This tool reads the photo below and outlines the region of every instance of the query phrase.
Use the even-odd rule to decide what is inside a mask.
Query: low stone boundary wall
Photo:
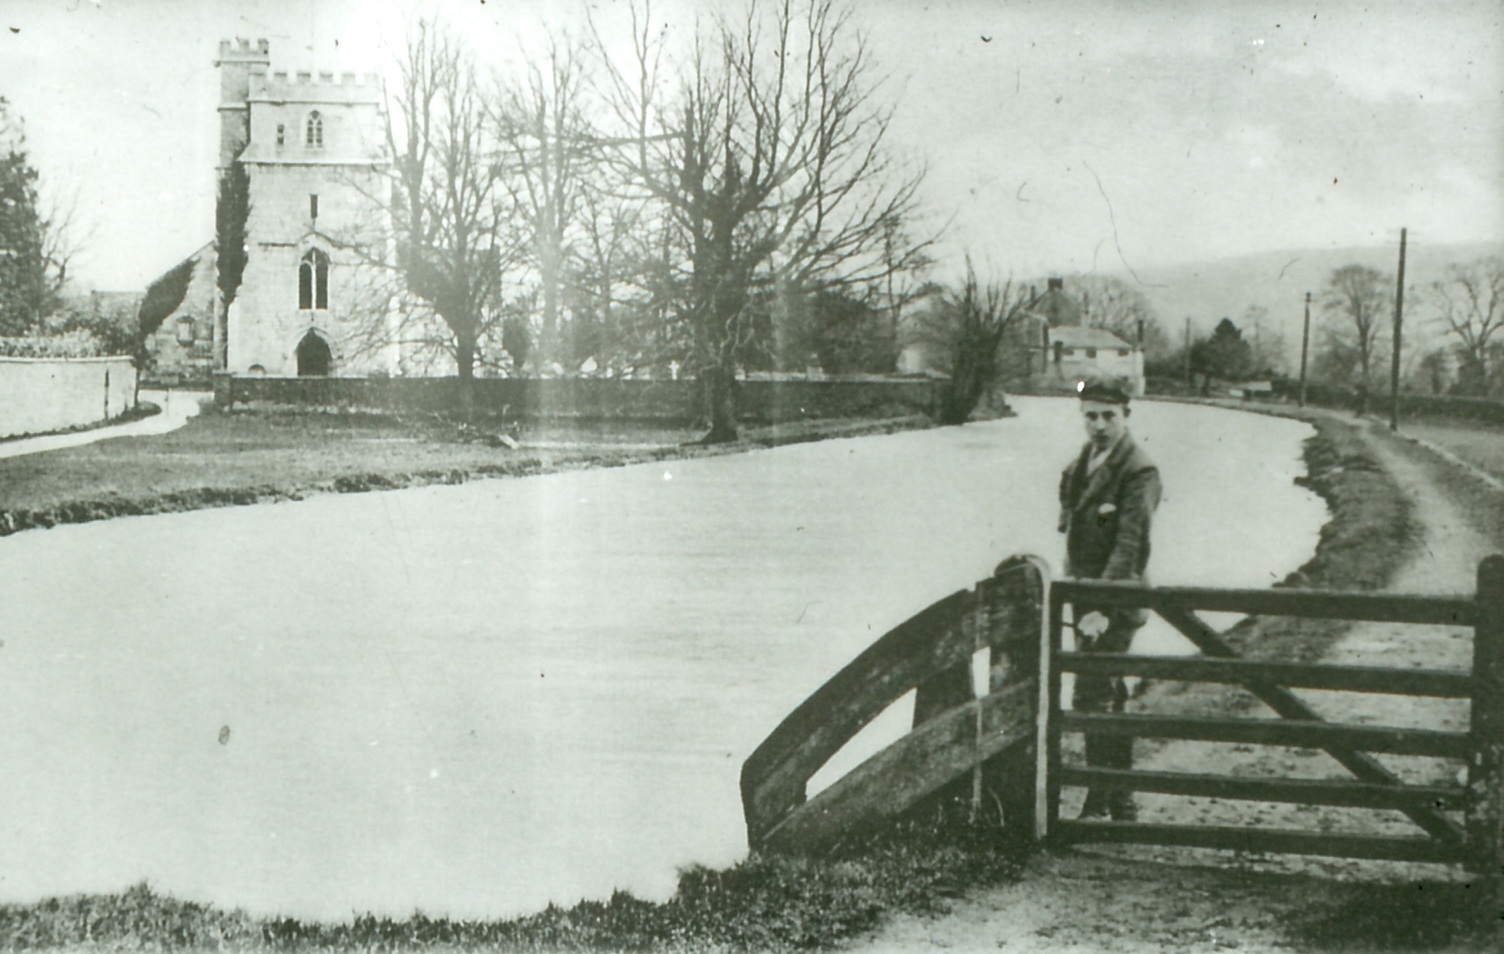
[[[55,432],[102,422],[119,416],[136,406],[136,370],[130,358],[121,356],[97,358],[26,358],[0,357],[0,438]]]
[[[690,424],[698,417],[699,387],[694,381],[511,378],[473,380],[475,409],[482,413],[502,413],[522,419],[629,420]],[[870,418],[934,413],[943,383],[927,379],[895,379],[863,377],[850,379],[741,381],[738,386],[739,419],[748,423],[769,423],[802,419],[843,417]],[[428,412],[450,412],[460,407],[458,378],[414,379],[243,377],[221,375],[215,378],[215,404],[224,409],[241,403]]]

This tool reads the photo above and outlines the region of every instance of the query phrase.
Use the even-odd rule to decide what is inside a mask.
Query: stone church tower
[[[247,223],[247,262],[241,285],[222,327],[220,369],[234,374],[358,376],[399,372],[399,354],[392,335],[383,333],[390,312],[382,292],[382,271],[369,263],[386,257],[392,233],[382,205],[386,165],[379,81],[375,75],[270,72],[269,42],[221,41],[216,65],[221,77],[220,171],[239,160],[249,175],[250,212]]]

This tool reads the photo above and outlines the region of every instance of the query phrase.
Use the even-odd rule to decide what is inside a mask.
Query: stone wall
[[[0,357],[0,438],[57,431],[94,424],[120,415],[134,407],[136,394],[136,370],[128,357],[60,359],[37,359]]]
[[[523,419],[634,420],[689,425],[696,419],[698,388],[696,382],[605,379],[513,379],[478,379],[473,382],[476,410],[482,413],[501,413]],[[754,380],[739,382],[739,418],[748,424],[835,417],[875,418],[934,413],[944,381],[854,376],[849,379],[799,380]],[[215,381],[216,404],[222,408],[244,403],[430,412],[451,411],[459,407],[459,381],[455,378],[403,379],[254,377],[220,376]]]

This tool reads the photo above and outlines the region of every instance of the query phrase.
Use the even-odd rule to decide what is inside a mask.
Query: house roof
[[[1059,342],[1063,347],[1074,348],[1131,349],[1135,347],[1106,329],[1094,327],[1068,326],[1050,328],[1050,342]]]

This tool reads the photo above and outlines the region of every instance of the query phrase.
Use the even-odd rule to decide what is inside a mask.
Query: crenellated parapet
[[[265,38],[252,40],[245,38],[237,38],[233,41],[226,39],[219,42],[219,57],[215,65],[218,66],[227,61],[252,60],[267,61],[269,57],[269,41]]]
[[[380,77],[377,73],[285,71],[270,72],[253,69],[249,78],[248,100],[255,102],[370,103],[378,102],[380,97]]]

